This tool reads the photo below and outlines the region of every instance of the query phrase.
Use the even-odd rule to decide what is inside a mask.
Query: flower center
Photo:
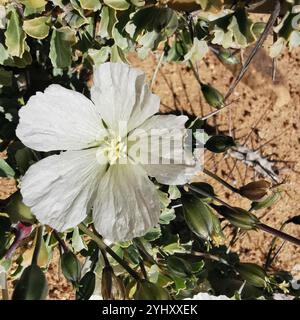
[[[126,158],[127,156],[127,145],[126,141],[119,136],[115,136],[111,135],[105,139],[102,149],[104,155],[107,159],[110,164],[114,164],[121,158]]]

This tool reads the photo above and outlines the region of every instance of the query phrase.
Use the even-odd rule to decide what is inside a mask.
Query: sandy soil
[[[300,111],[299,107],[300,97],[298,85],[300,81],[300,48],[290,53],[285,53],[278,61],[277,82],[273,84],[271,78],[271,60],[262,49],[242,81],[230,99],[231,105],[209,121],[213,124],[217,124],[218,129],[226,133],[231,129],[232,133],[239,143],[243,143],[245,137],[260,117],[264,116],[246,144],[250,148],[254,149],[259,148],[263,155],[274,161],[274,166],[278,170],[281,180],[286,179],[280,201],[271,209],[264,210],[259,213],[265,223],[277,228],[290,217],[300,214],[300,183],[299,178],[300,166],[299,162],[300,154],[299,146],[300,140]],[[154,90],[161,98],[161,107],[163,111],[182,109],[200,116],[211,111],[210,107],[204,102],[197,83],[192,73],[187,67],[173,63],[162,65],[155,81]],[[205,166],[232,184],[240,186],[257,178],[251,169],[247,168],[239,161],[235,167],[235,162],[232,158],[221,156],[212,157],[207,153]],[[224,93],[237,72],[237,67],[224,67],[214,56],[210,56],[200,63],[201,80],[211,84]],[[234,250],[239,251],[245,261],[264,262],[272,237],[262,232],[250,232],[235,245]],[[291,271],[300,278],[300,249],[290,244],[285,244],[274,264],[274,268],[283,268]],[[57,274],[57,265],[52,262],[49,273],[50,285],[50,297],[55,299],[72,297],[71,287]],[[151,80],[158,60],[153,55],[141,62],[134,56],[130,58],[132,64],[144,70]],[[247,208],[250,202],[231,194],[221,186],[213,182],[215,189],[220,197],[226,198],[229,203]],[[9,179],[0,179],[0,199],[4,199],[15,190],[14,184]],[[300,238],[300,226],[289,225],[286,232]],[[208,178],[203,176],[204,181]]]
[[[299,158],[300,128],[299,122],[300,116],[299,102],[300,98],[298,84],[300,80],[299,68],[300,48],[290,53],[286,52],[283,56],[278,59],[276,82],[272,83],[272,62],[265,51],[261,50],[250,67],[246,75],[229,100],[230,106],[222,111],[208,122],[216,125],[220,131],[230,135],[229,129],[238,142],[242,144],[256,122],[260,120],[259,125],[253,131],[246,145],[254,150],[259,148],[262,155],[273,161],[275,170],[279,173],[280,181],[286,179],[282,187],[283,191],[279,202],[272,209],[260,210],[259,215],[265,223],[277,228],[290,217],[300,214],[299,174],[300,170]],[[155,82],[154,91],[161,97],[163,110],[182,109],[199,116],[208,114],[212,109],[205,102],[200,93],[199,86],[192,73],[188,68],[174,63],[162,66]],[[240,186],[259,178],[251,169],[229,157],[206,154],[205,166],[233,185]],[[224,67],[215,56],[211,55],[206,60],[201,62],[199,66],[201,80],[211,84],[224,94],[238,71],[238,67]],[[250,232],[233,247],[242,254],[243,259],[247,261],[264,262],[272,237],[262,232]],[[296,275],[300,275],[300,249],[290,244],[285,244],[274,264],[274,268],[283,268],[291,271]],[[229,192],[215,182],[211,181],[219,195],[226,198],[229,203],[245,208],[249,207],[250,202]],[[134,64],[146,71],[151,79],[158,60],[153,56],[142,62],[138,61],[134,56],[131,60]],[[300,226],[290,225],[284,231],[300,238]],[[203,175],[204,180],[208,179]]]

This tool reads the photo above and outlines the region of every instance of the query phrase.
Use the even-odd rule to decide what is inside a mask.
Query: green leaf
[[[112,38],[112,36],[113,30],[117,22],[116,11],[109,7],[104,7],[102,8],[100,16],[101,16],[100,25],[99,30],[100,28],[99,34],[101,37],[106,38]]]
[[[38,9],[44,7],[46,5],[47,1],[43,0],[21,0],[20,2],[24,4],[27,7],[29,7],[33,9]]]
[[[160,227],[154,227],[149,230],[148,231],[144,236],[144,239],[148,241],[153,241],[157,239],[161,236],[161,231]]]
[[[101,50],[93,49],[89,49],[88,52],[89,57],[92,59],[94,65],[96,66],[100,65],[108,60],[109,56],[111,52],[111,48],[109,46],[105,46],[100,49]]]
[[[209,48],[206,41],[197,39],[198,38],[194,38],[194,42],[193,45],[189,51],[184,57],[185,61],[190,61],[193,63],[195,63],[203,59],[206,54],[208,53],[209,49]]]
[[[10,86],[12,85],[12,79],[13,75],[12,71],[8,71],[2,68],[0,68],[0,85],[9,87]]]
[[[190,276],[192,267],[191,267],[190,263],[183,259],[175,256],[169,256],[167,259],[167,265],[169,270],[176,276],[184,278]]]
[[[26,35],[22,28],[20,19],[16,9],[12,9],[8,16],[9,18],[7,26],[7,29],[5,33],[5,43],[8,49],[8,51],[12,56],[21,57],[22,57],[23,54],[25,50],[25,43]]]
[[[137,289],[134,295],[134,299],[137,300],[170,300],[170,298],[169,294],[167,290],[155,284],[145,280],[142,280],[138,282]]]
[[[171,200],[175,200],[181,198],[181,194],[180,191],[177,186],[174,186],[170,185],[168,190],[169,196],[169,197]]]
[[[4,159],[0,158],[0,177],[13,177],[15,176],[15,172],[7,163]]]
[[[62,27],[58,29],[54,28],[52,34],[50,44],[50,53],[49,55],[52,63],[55,68],[66,68],[71,65],[72,49],[71,47],[76,43],[75,31],[68,27]]]
[[[160,190],[158,190],[158,192],[161,208],[165,208],[168,207],[171,202],[170,198],[169,197],[168,193],[166,193]]]
[[[171,208],[172,209],[167,208],[163,210],[161,215],[159,219],[159,223],[161,224],[165,224],[166,225],[170,223],[170,222],[176,218],[175,211],[175,210]]]
[[[128,62],[125,55],[123,50],[118,47],[117,45],[113,45],[111,48],[111,62],[119,62],[128,63]]]
[[[43,39],[47,37],[49,32],[50,27],[46,23],[50,20],[49,17],[43,16],[44,17],[40,17],[28,20],[25,20],[23,24],[23,28],[26,33],[33,38],[38,39]]]
[[[75,228],[74,228],[72,236],[72,246],[75,252],[79,252],[84,249],[88,249],[87,248],[84,242],[81,237],[79,232],[79,228],[77,227]]]
[[[81,7],[84,9],[89,10],[96,11],[101,9],[101,2],[98,0],[79,0],[80,2]]]
[[[11,57],[8,52],[2,44],[0,42],[0,64],[7,66],[14,67],[23,68],[32,63],[32,58],[29,52],[27,51],[29,50],[28,46],[25,47],[25,51],[22,57]]]
[[[116,10],[121,10],[119,11],[127,10],[130,6],[130,4],[125,0],[104,0],[104,3],[108,6]]]
[[[89,23],[89,21],[88,20],[80,10],[72,10],[67,13],[65,17],[66,22],[69,24],[72,29],[76,29],[79,28],[85,24]]]

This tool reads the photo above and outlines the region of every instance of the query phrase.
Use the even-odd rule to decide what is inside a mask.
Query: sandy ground
[[[275,85],[271,79],[271,60],[263,50],[261,50],[246,75],[230,99],[232,104],[209,122],[218,126],[218,130],[226,133],[230,130],[239,143],[243,143],[245,137],[257,121],[264,116],[246,144],[250,148],[254,149],[259,148],[262,154],[274,162],[274,167],[278,170],[281,180],[286,179],[280,201],[273,208],[260,211],[259,215],[265,223],[277,228],[290,217],[300,214],[300,183],[299,178],[300,166],[299,162],[300,154],[299,146],[300,140],[300,112],[299,103],[300,97],[298,85],[300,81],[300,49],[296,49],[291,53],[285,53],[278,61],[277,79]],[[187,67],[173,63],[162,65],[156,79],[153,89],[161,98],[161,107],[163,111],[182,109],[200,116],[211,111],[210,107],[203,100],[197,83],[192,73]],[[232,184],[240,186],[256,178],[254,172],[239,161],[235,167],[235,161],[229,157],[219,156],[211,158],[211,154],[207,154],[205,166]],[[210,55],[206,60],[201,62],[199,66],[201,81],[212,84],[224,94],[237,71],[237,67],[229,68],[222,65],[214,56]],[[242,254],[243,260],[247,261],[264,262],[272,237],[262,232],[250,232],[235,245],[234,249]],[[290,244],[285,244],[274,264],[274,268],[282,268],[293,272],[298,277],[300,273],[300,249]],[[57,273],[57,265],[52,262],[49,273],[51,298],[72,298],[71,288]],[[231,204],[247,208],[250,202],[234,195],[227,191],[221,186],[213,182],[214,187],[218,194]],[[141,62],[134,55],[130,60],[132,64],[144,70],[151,79],[157,64],[156,56],[152,56]],[[0,198],[5,198],[16,189],[14,184],[7,179],[0,179]],[[286,232],[300,238],[300,226],[290,225],[286,228]]]
[[[239,85],[229,100],[230,106],[208,122],[216,125],[220,131],[230,135],[229,129],[238,142],[242,144],[252,128],[254,129],[246,145],[253,150],[259,149],[262,155],[266,157],[274,163],[274,168],[279,174],[280,180],[285,182],[282,186],[283,191],[279,202],[272,209],[261,210],[258,214],[265,223],[277,228],[290,217],[300,214],[299,174],[300,170],[299,158],[300,128],[299,122],[300,116],[299,102],[300,98],[298,84],[300,80],[299,68],[300,48],[290,53],[286,52],[283,56],[278,59],[276,82],[272,83],[272,61],[263,49],[259,52],[243,80]],[[184,109],[199,116],[207,114],[212,111],[201,96],[199,86],[192,73],[188,68],[175,64],[162,65],[153,90],[161,97],[163,110]],[[205,158],[205,166],[233,185],[240,186],[259,178],[251,169],[229,157],[220,156],[212,157],[208,153]],[[224,94],[238,71],[238,67],[226,67],[220,63],[216,57],[211,55],[199,64],[201,81],[211,84]],[[262,232],[250,232],[237,243],[234,249],[240,252],[245,261],[264,262],[272,237]],[[274,268],[283,268],[289,270],[298,275],[300,270],[300,249],[290,243],[285,245],[274,263]],[[211,181],[220,196],[227,199],[230,204],[247,208],[250,202],[229,192],[215,182]],[[146,61],[140,62],[136,58],[132,59],[133,64],[145,70],[151,77],[154,73],[157,59],[153,56]],[[300,234],[300,226],[288,225],[285,231],[299,238]],[[259,125],[255,129],[255,123],[260,120]]]

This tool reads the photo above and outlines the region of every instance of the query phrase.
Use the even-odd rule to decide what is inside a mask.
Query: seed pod
[[[104,300],[125,300],[126,296],[126,291],[123,283],[121,279],[117,276],[115,274],[113,270],[110,266],[105,266],[103,269],[102,273],[101,288],[101,293]]]
[[[137,289],[134,295],[134,299],[137,300],[170,300],[170,298],[169,294],[167,290],[157,285],[146,280],[140,280],[137,285]]]
[[[241,208],[235,207],[232,208],[232,209],[225,206],[216,206],[215,209],[223,216],[227,219],[228,219],[230,223],[236,227],[240,228],[244,230],[248,230],[255,229],[256,227],[260,222],[254,215],[247,211]]]
[[[236,269],[242,278],[248,282],[250,284],[257,287],[265,287],[266,283],[267,275],[263,268],[255,264],[251,263],[239,263],[236,267]]]
[[[228,136],[220,135],[217,135],[210,137],[206,143],[205,144],[205,148],[212,152],[217,153],[221,153],[226,151],[230,148],[236,145],[232,137]]]
[[[239,189],[239,193],[243,196],[249,199],[249,200],[259,202],[264,200],[268,194],[270,189],[271,185],[268,181],[264,180],[258,180],[260,181],[251,182],[244,186]]]
[[[185,220],[187,224],[191,230],[193,232],[202,239],[206,240],[210,239],[211,234],[213,230],[213,225],[212,212],[210,208],[203,202],[198,198],[192,195],[182,197],[183,211]]]
[[[12,300],[42,300],[46,299],[48,291],[48,286],[46,278],[42,270],[36,265],[31,265],[25,269],[22,274],[17,284],[13,293]]]
[[[269,208],[270,207],[279,199],[280,194],[277,190],[276,192],[274,192],[269,196],[265,199],[259,202],[252,202],[251,206],[251,210],[257,210],[265,208]]]
[[[298,225],[300,225],[300,215],[296,215],[298,216],[295,216],[289,219],[285,222],[286,224],[291,223]]]
[[[101,286],[101,293],[104,300],[113,300],[112,293],[112,275],[113,271],[111,267],[109,267],[105,266],[102,271]]]
[[[212,197],[216,195],[215,194],[213,187],[209,184],[204,182],[194,182],[192,183],[191,184],[191,185],[196,187],[196,188],[201,190],[212,196]],[[203,198],[207,198],[206,196],[198,195],[197,195],[198,197]]]
[[[81,267],[80,263],[75,255],[71,251],[67,251],[62,254],[61,259],[61,268],[64,275],[66,279],[74,284],[76,284],[79,282],[81,273]]]
[[[224,106],[224,98],[222,94],[216,89],[209,85],[203,84],[202,82],[201,86],[201,90],[206,101],[209,105],[213,107],[218,109]]]
[[[89,300],[89,299],[92,295],[95,289],[96,277],[94,272],[93,271],[89,271],[83,276],[79,283],[76,293],[76,300]]]

